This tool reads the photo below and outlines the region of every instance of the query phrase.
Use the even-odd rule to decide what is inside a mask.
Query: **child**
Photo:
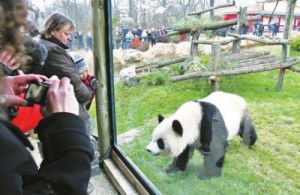
[[[92,94],[92,96],[91,100],[87,103],[86,108],[88,111],[89,109],[93,99],[96,92],[96,90],[99,86],[99,83],[97,79],[93,76],[89,75],[88,71],[88,67],[86,63],[82,57],[78,54],[73,55],[73,57],[76,66],[77,66],[81,81],[88,87]]]
[[[90,76],[88,73],[88,67],[86,63],[82,57],[78,54],[76,54],[70,53],[77,68],[81,80],[88,88],[91,92],[92,93],[92,97],[86,104],[86,109],[89,110],[91,104],[97,89],[99,85],[99,82],[93,77],[95,76]],[[94,152],[94,158],[92,162],[91,163],[92,172],[92,176],[99,174],[99,165],[98,167],[99,162],[98,158],[99,158],[98,148],[98,144],[97,141],[93,135],[94,125],[93,119],[90,117],[89,119],[85,121],[88,125],[88,132]]]

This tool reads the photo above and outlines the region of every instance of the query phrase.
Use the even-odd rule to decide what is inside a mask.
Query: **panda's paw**
[[[175,173],[182,170],[179,169],[179,168],[173,165],[171,165],[166,169],[166,173]]]
[[[203,172],[202,172],[198,175],[198,179],[203,180],[207,180],[213,178],[211,177],[215,177],[217,176],[212,176],[208,175]]]
[[[199,179],[202,180],[206,180],[217,177],[221,176],[221,174],[219,173],[210,174],[204,171],[202,172],[200,172],[200,174],[198,176]]]
[[[200,173],[198,177],[198,179],[203,180],[207,180],[211,178],[209,177],[203,173]]]

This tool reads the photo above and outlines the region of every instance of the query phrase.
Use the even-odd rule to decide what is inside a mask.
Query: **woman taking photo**
[[[67,53],[66,49],[68,49],[67,45],[71,38],[71,33],[74,31],[75,27],[73,23],[70,19],[63,15],[59,13],[55,13],[48,18],[45,23],[41,31],[41,38],[40,42],[46,47],[48,51],[48,55],[46,59],[43,67],[41,73],[42,74],[48,77],[55,75],[59,78],[68,77],[73,85],[74,89],[75,95],[79,103],[79,115],[84,121],[89,135],[95,152],[95,158],[91,164],[92,168],[92,175],[96,174],[99,170],[97,153],[96,149],[98,144],[92,136],[93,128],[93,122],[91,117],[87,110],[85,105],[91,100],[92,94],[88,88],[81,82],[79,74],[76,66],[71,56]]]

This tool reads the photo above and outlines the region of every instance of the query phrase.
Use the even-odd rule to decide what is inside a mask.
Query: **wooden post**
[[[211,10],[210,13],[210,20],[213,20],[214,18],[214,9]],[[210,7],[213,8],[214,7],[214,0],[210,0]]]
[[[247,7],[240,7],[240,9],[238,21],[235,34],[240,34],[242,33],[243,25],[245,20],[247,9]],[[238,53],[240,52],[240,48],[241,40],[237,40],[233,42],[233,53]]]
[[[293,19],[296,2],[298,0],[290,0],[289,2],[288,0],[288,5],[286,11],[285,26],[283,38],[287,40],[288,40],[291,28],[291,23]],[[280,72],[278,78],[276,89],[277,91],[281,91],[283,83],[285,71],[285,69],[280,69]],[[287,44],[283,44],[282,47],[282,60],[284,63],[287,59],[288,55],[288,46]]]
[[[196,56],[198,55],[198,45],[197,43],[193,43],[193,41],[197,41],[199,37],[200,33],[197,31],[191,31],[192,37],[192,39],[190,51],[190,55],[195,57]]]
[[[220,59],[221,47],[219,43],[215,43],[213,44],[212,45],[212,70],[213,72],[217,72],[219,69]],[[212,93],[213,91],[217,91],[219,90],[219,86],[220,78],[219,76],[211,76],[210,78],[209,76],[210,83],[211,81]]]
[[[109,63],[109,57],[108,50],[105,48],[108,44],[108,37],[106,33],[108,31],[107,18],[108,16],[105,10],[106,0],[92,0],[92,4],[93,34],[93,53],[94,61],[95,75],[98,80],[100,85],[96,92],[96,101],[97,123],[98,127],[99,147],[100,159],[104,156],[110,145],[111,136],[110,133],[109,111],[108,94],[107,66]]]

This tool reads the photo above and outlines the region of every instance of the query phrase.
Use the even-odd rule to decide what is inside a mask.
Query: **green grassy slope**
[[[230,141],[226,156],[222,176],[206,181],[201,181],[197,177],[202,168],[203,157],[196,151],[193,158],[189,163],[185,172],[166,174],[165,169],[171,162],[170,157],[152,157],[144,149],[150,140],[152,131],[157,123],[156,114],[171,115],[183,102],[199,99],[210,93],[210,87],[206,79],[197,79],[173,83],[168,83],[162,86],[139,86],[132,88],[123,87],[121,84],[117,84],[115,89],[116,105],[117,130],[119,134],[133,128],[139,128],[142,132],[132,143],[123,147],[127,154],[163,194],[290,194],[300,194],[300,74],[287,71],[284,80],[283,89],[280,93],[275,91],[279,70],[258,73],[229,77],[222,77],[221,90],[239,95],[245,98],[249,105],[251,115],[258,134],[258,141],[252,149],[240,145],[241,138],[237,137]],[[261,50],[270,50],[278,55],[280,47],[265,48]],[[299,55],[299,52],[291,52],[292,55]]]

